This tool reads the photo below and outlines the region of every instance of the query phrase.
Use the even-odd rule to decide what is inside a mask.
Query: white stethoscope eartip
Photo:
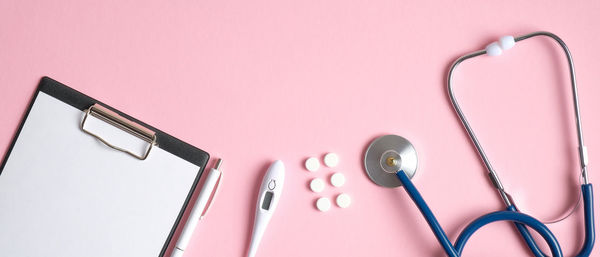
[[[485,49],[488,56],[498,56],[502,54],[502,49],[497,41],[492,43],[488,44]]]
[[[487,45],[485,49],[488,56],[497,56],[502,54],[502,52],[511,48],[515,45],[515,40],[513,36],[503,36],[496,42],[490,43],[492,44]]]
[[[503,50],[507,50],[511,48],[515,45],[515,40],[513,36],[504,36],[499,39],[499,44],[502,49]]]

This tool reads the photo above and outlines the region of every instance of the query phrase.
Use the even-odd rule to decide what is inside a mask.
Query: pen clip
[[[217,182],[216,185],[211,193],[208,204],[206,206],[202,212],[200,218],[201,219],[203,218],[212,204],[218,189],[220,186],[222,178],[223,173],[221,172],[219,172],[219,177]]]

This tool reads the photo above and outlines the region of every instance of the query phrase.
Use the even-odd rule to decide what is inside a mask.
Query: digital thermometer
[[[285,172],[285,168],[283,162],[277,159],[268,169],[262,181],[258,196],[254,226],[250,247],[248,251],[248,257],[254,257],[267,226],[275,210],[280,199],[284,182]]]

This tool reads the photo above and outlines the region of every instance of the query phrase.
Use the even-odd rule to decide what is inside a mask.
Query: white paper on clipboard
[[[153,148],[147,159],[142,161],[108,147],[93,137],[82,132],[79,126],[83,116],[83,112],[43,92],[39,92],[12,150],[0,177],[0,249],[2,256],[21,257],[52,256],[75,257],[83,256],[96,257],[119,256],[136,257],[158,256],[186,199],[200,168],[158,147]],[[112,140],[120,141],[120,136],[131,138],[126,134],[112,133]],[[96,131],[101,131],[103,126],[95,126]]]

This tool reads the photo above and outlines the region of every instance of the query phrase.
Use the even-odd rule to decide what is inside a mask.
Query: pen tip
[[[217,159],[217,160],[214,167],[215,170],[219,170],[220,167],[222,163],[222,159],[218,158],[220,159]]]

